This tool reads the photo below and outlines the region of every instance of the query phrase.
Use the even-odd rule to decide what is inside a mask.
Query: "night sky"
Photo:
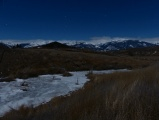
[[[52,40],[86,40],[90,39],[94,37],[101,37],[105,36],[114,37],[120,37],[143,38],[152,38],[159,37],[159,0],[0,0],[0,39],[3,40],[7,39],[20,40],[31,40],[35,39]]]

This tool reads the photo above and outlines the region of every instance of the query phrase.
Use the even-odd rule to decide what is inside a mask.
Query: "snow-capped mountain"
[[[106,51],[113,50],[122,50],[132,48],[139,48],[148,47],[155,46],[155,44],[150,43],[142,41],[136,40],[126,40],[122,41],[114,41],[103,44],[100,45],[100,50]]]
[[[136,40],[125,40],[123,41],[113,41],[105,43],[102,43],[97,45],[89,44],[82,42],[83,43],[78,43],[74,45],[73,46],[77,48],[86,49],[90,49],[99,51],[103,51],[118,50],[122,50],[132,48],[141,48],[146,47],[157,46],[154,44],[142,41]]]

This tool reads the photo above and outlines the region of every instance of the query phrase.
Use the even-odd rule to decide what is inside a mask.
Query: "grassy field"
[[[13,109],[2,118],[0,120],[143,120],[155,120],[159,119],[159,65],[155,63],[159,61],[159,57],[150,55],[151,56],[131,55],[123,53],[118,55],[107,53],[100,53],[87,51],[81,52],[83,51],[72,50],[72,51],[53,49],[10,49],[12,50],[0,51],[1,58],[0,56],[0,77],[9,77],[3,81],[8,81],[12,80],[17,77],[22,78],[34,77],[43,74],[47,74],[62,73],[65,75],[71,75],[66,71],[90,70],[94,69],[97,70],[116,69],[127,68],[133,70],[130,72],[115,72],[117,73],[99,75],[89,74],[88,76],[91,80],[81,89],[77,91],[71,93],[71,95],[61,96],[53,99],[46,104],[41,105],[35,108],[27,108],[23,106],[18,110]]]
[[[157,65],[141,69],[134,70],[130,72],[118,72],[110,74],[105,74],[99,75],[89,74],[88,76],[91,80],[80,90],[74,92],[69,96],[63,96],[55,98],[51,101],[46,104],[40,106],[36,108],[28,108],[22,107],[18,110],[13,110],[7,114],[2,118],[0,120],[59,120],[158,120],[159,118],[159,65]]]
[[[150,57],[150,56],[139,57],[135,56],[135,57],[124,55],[122,55],[114,56],[101,53],[86,52],[76,51],[57,50],[55,49],[10,49],[12,50],[0,51],[1,62],[0,60],[0,77],[7,77],[9,78],[4,80],[12,80],[17,77],[21,78],[25,78],[32,77],[42,74],[46,74],[63,73],[69,71],[88,70],[92,69],[99,70],[128,68],[129,69],[140,68],[145,67],[149,65],[154,63],[159,60],[159,57],[157,56]]]

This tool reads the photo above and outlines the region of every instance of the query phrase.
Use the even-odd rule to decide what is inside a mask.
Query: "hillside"
[[[159,56],[153,57],[150,56],[146,57],[133,57],[126,55],[121,55],[113,56],[106,53],[90,52],[84,52],[77,50],[70,51],[57,49],[59,50],[53,49],[12,49],[8,51],[6,49],[3,54],[1,50],[1,57],[2,59],[0,64],[1,78],[8,77],[8,79],[12,79],[17,77],[22,78],[26,78],[36,76],[40,74],[45,74],[52,73],[50,74],[57,73],[62,73],[66,71],[71,71],[88,70],[93,69],[97,70],[112,69],[129,68],[128,69],[145,67],[153,63],[158,60],[159,60]]]

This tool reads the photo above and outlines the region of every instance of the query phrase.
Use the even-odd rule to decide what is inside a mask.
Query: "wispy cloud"
[[[6,40],[0,40],[0,42],[10,45],[13,45],[25,43],[31,43],[32,46],[42,45],[48,43],[53,42],[53,40],[45,40],[41,39],[31,40],[15,40],[10,39]]]
[[[90,39],[92,40],[88,41],[96,44],[97,43],[102,43],[114,41],[131,40],[138,40],[152,43],[159,43],[159,37],[149,38],[141,38],[137,37],[139,38],[127,37],[109,37],[105,36],[103,37],[94,37]]]
[[[156,37],[152,38],[142,38],[139,40],[148,42],[153,43],[159,43],[159,37]]]
[[[119,41],[128,40],[133,39],[131,40],[136,40],[136,38],[134,39],[135,38],[121,37],[113,37],[106,36],[102,37],[92,37],[90,40],[90,42],[95,43],[93,44],[104,43],[114,41]]]
[[[93,37],[88,40],[56,40],[63,43],[70,43],[70,44],[78,42],[85,42],[93,44],[106,43],[107,42],[116,41],[131,40],[138,40],[147,42],[152,43],[159,43],[159,37],[149,38],[138,38],[140,37],[137,38],[133,37],[135,38],[131,37],[113,37],[106,36],[102,37]]]

